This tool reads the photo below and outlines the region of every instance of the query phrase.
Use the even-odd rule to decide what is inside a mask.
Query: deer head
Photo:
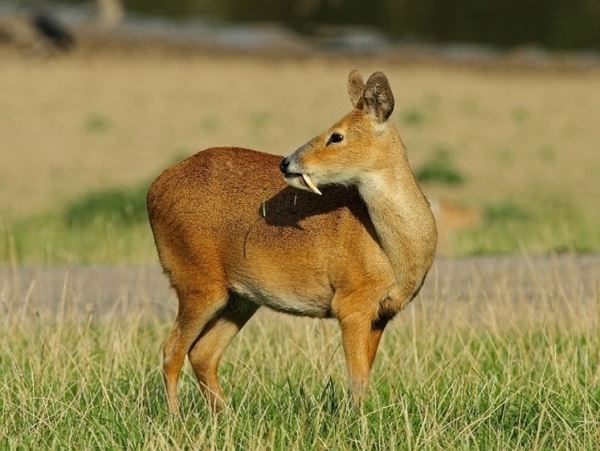
[[[387,77],[381,72],[374,72],[365,84],[358,70],[353,70],[348,76],[348,93],[354,109],[322,133],[299,148],[281,161],[280,168],[287,183],[292,186],[321,194],[318,185],[337,184],[359,184],[363,176],[386,167],[389,156],[390,131],[395,128],[387,122],[394,109],[394,98]]]

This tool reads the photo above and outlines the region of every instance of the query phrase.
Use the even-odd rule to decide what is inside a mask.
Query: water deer
[[[164,171],[151,185],[147,198],[149,217],[161,263],[180,301],[175,323],[163,346],[163,369],[169,409],[178,412],[176,385],[186,354],[208,403],[216,410],[225,404],[217,376],[219,360],[231,340],[262,305],[286,313],[322,318],[335,318],[339,321],[353,400],[361,401],[380,340],[388,322],[416,296],[432,264],[437,240],[436,227],[430,206],[417,184],[398,131],[389,119],[394,107],[394,98],[385,74],[374,72],[365,84],[356,69],[349,74],[348,90],[353,109],[335,124],[285,158],[241,148],[220,147],[204,150]]]

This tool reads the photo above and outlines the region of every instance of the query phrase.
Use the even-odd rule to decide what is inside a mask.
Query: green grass
[[[217,117],[213,116],[207,116],[201,121],[200,125],[200,129],[204,132],[213,132],[218,131],[221,125]]]
[[[120,221],[98,219],[83,226],[69,226],[62,215],[49,213],[2,225],[0,223],[0,262],[16,264],[43,264],[47,265],[60,264],[105,263],[135,263],[154,262],[157,257],[150,229],[148,223],[125,224]]]
[[[600,439],[600,338],[592,306],[578,302],[569,308],[541,310],[525,302],[514,305],[498,296],[482,309],[475,299],[434,301],[412,305],[387,331],[372,375],[370,394],[362,410],[349,405],[338,332],[334,321],[282,320],[268,316],[253,320],[227,352],[219,375],[231,404],[229,410],[216,417],[210,415],[187,368],[180,382],[181,419],[166,413],[157,348],[168,331],[168,322],[143,312],[128,315],[78,319],[67,311],[53,317],[29,316],[18,308],[2,318],[0,338],[0,448],[31,448],[258,449],[594,449]]]
[[[512,117],[514,122],[518,124],[522,124],[527,121],[530,117],[529,113],[525,108],[521,107],[514,107],[511,113],[512,113]]]
[[[481,224],[471,229],[462,231],[453,238],[452,251],[454,255],[508,254],[523,251],[536,254],[552,252],[577,252],[581,253],[598,252],[600,248],[600,224],[597,216],[585,215],[567,202],[554,199],[540,198],[535,201],[517,203],[507,200],[485,205],[483,209],[483,220]]]
[[[553,146],[549,145],[544,145],[540,146],[537,153],[540,160],[541,161],[545,163],[550,163],[554,161],[556,157],[556,150]]]
[[[494,223],[527,220],[529,216],[523,208],[510,201],[503,201],[495,203],[487,204],[484,209],[484,220],[487,225]]]
[[[415,175],[418,181],[424,183],[434,183],[450,185],[462,185],[465,181],[465,177],[461,171],[456,167],[450,156],[453,153],[444,146],[440,146],[435,149],[434,154],[431,158],[420,166],[416,168]]]
[[[109,119],[105,116],[101,114],[90,114],[84,124],[85,130],[89,132],[98,134],[105,133],[109,131],[111,127],[111,123]]]
[[[248,120],[251,130],[255,133],[260,133],[265,131],[268,126],[272,123],[272,117],[270,113],[266,112],[253,112],[248,115]]]
[[[0,261],[22,264],[33,263],[53,264],[74,263],[126,263],[154,261],[155,255],[154,245],[147,218],[146,204],[145,200],[149,182],[143,182],[135,186],[126,188],[111,188],[92,191],[72,201],[56,211],[37,215],[5,223],[0,222]]]
[[[147,213],[145,199],[149,183],[144,183],[131,188],[112,188],[93,191],[73,201],[67,205],[63,214],[64,220],[69,227],[86,226],[95,222],[112,222],[125,225],[138,224],[147,220]]]
[[[118,263],[144,263],[157,261],[154,244],[146,216],[145,197],[147,182],[133,187],[95,191],[85,195],[56,211],[14,220],[0,220],[0,262],[20,264]],[[560,201],[548,196],[527,199],[523,198],[518,202],[508,199],[492,202],[482,206],[483,220],[477,227],[455,233],[452,237],[450,247],[444,251],[451,256],[512,253],[526,251],[533,253],[545,253],[554,251],[595,252],[600,251],[600,217],[584,214],[565,200]]]
[[[426,122],[426,115],[423,110],[417,107],[413,107],[405,110],[404,111],[401,116],[401,121],[403,125],[410,126],[419,126]]]

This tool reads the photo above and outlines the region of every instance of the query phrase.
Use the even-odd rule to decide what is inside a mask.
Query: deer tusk
[[[302,177],[308,188],[312,191],[317,194],[322,195],[321,191],[315,185],[307,174],[301,173]]]

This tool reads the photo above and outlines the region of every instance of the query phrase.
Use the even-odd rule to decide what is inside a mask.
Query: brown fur
[[[416,295],[431,265],[436,241],[435,225],[428,204],[415,182],[399,137],[392,125],[383,124],[393,109],[393,98],[384,75],[378,72],[375,81],[369,80],[377,95],[356,102],[360,109],[355,109],[325,133],[309,142],[288,158],[295,172],[310,174],[322,188],[323,197],[285,184],[307,189],[299,177],[289,174],[285,181],[279,169],[279,157],[241,148],[212,148],[199,153],[165,171],[151,186],[147,200],[150,219],[161,263],[179,297],[179,311],[173,328],[163,347],[165,381],[170,409],[177,412],[176,383],[186,353],[210,405],[216,408],[222,404],[223,396],[217,380],[217,368],[222,351],[261,304],[291,314],[338,318],[342,331],[344,348],[354,397],[360,400],[386,323]],[[344,142],[334,145],[325,144],[334,129],[344,133]]]

